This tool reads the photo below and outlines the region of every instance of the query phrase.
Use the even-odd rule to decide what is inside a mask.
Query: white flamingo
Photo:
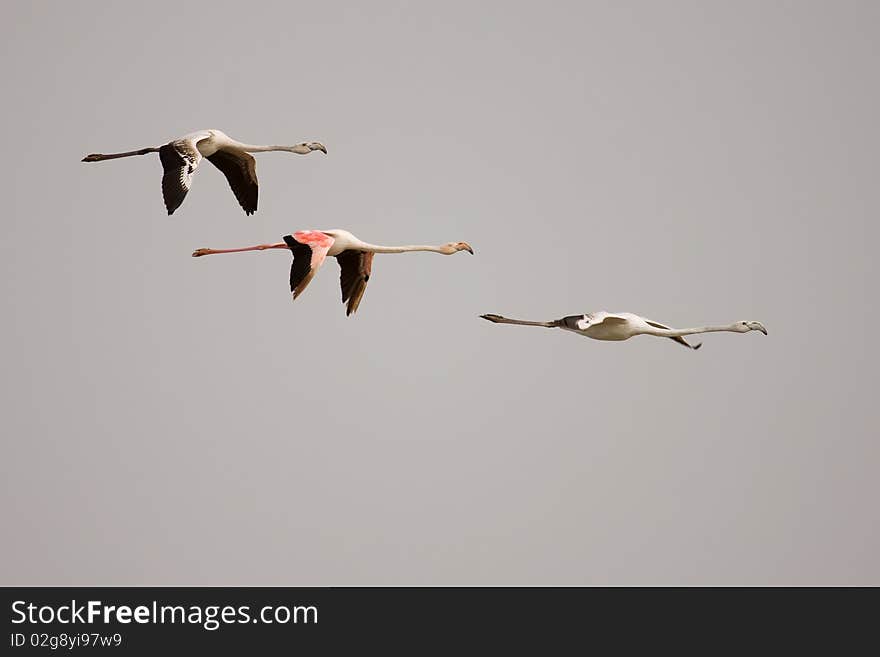
[[[163,169],[162,194],[169,216],[181,205],[191,186],[192,177],[202,158],[206,158],[224,173],[239,203],[248,216],[257,211],[258,191],[255,159],[248,153],[276,151],[285,151],[304,155],[317,150],[327,154],[326,148],[320,142],[305,142],[292,146],[266,146],[245,144],[232,139],[219,130],[211,129],[191,133],[159,147],[149,147],[127,152],[107,154],[90,154],[83,158],[82,162],[94,162],[158,152]]]
[[[373,257],[377,252],[390,254],[423,251],[450,255],[460,251],[475,252],[467,242],[453,242],[437,246],[427,245],[383,246],[364,242],[346,230],[335,229],[331,230],[304,230],[285,236],[283,242],[228,249],[198,249],[192,253],[193,258],[207,255],[276,249],[289,249],[294,256],[290,272],[290,287],[294,300],[303,292],[328,255],[336,257],[341,269],[340,280],[343,304],[347,303],[347,316],[355,312],[359,305],[370,277]]]
[[[682,336],[712,332],[726,332],[745,333],[756,329],[766,335],[768,330],[758,321],[739,321],[729,325],[674,329],[632,313],[611,313],[602,311],[589,314],[568,316],[558,320],[539,322],[511,319],[495,314],[485,314],[480,317],[492,322],[498,323],[555,328],[559,328],[598,340],[617,341],[625,340],[637,335],[649,335],[669,338],[682,345],[695,350],[703,344],[690,345]]]

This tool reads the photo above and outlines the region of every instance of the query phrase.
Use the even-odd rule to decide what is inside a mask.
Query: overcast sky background
[[[880,5],[873,2],[430,2],[70,3],[17,1],[0,4],[5,154],[0,166],[5,207],[0,257],[2,373],[2,584],[190,585],[475,584],[880,584],[877,303]],[[330,155],[259,154],[260,210],[245,217],[219,171],[205,160],[182,207],[169,219],[163,209],[157,156],[82,165],[83,155],[155,146],[205,127],[254,144],[322,140]],[[360,311],[346,319],[332,258],[295,304],[288,291],[289,255],[279,251],[193,260],[192,249],[272,242],[298,229],[336,227],[378,244],[471,242],[477,254],[378,256]],[[697,353],[649,336],[605,344],[558,331],[492,325],[477,318],[487,312],[543,320],[602,309],[635,312],[676,327],[762,320],[770,334],[711,334]]]

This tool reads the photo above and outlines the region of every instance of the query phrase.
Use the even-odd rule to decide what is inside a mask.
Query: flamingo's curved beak
[[[474,251],[472,247],[467,243],[465,242],[458,243],[461,250],[465,250],[467,251],[472,255],[474,255]]]
[[[326,156],[327,152],[326,146],[319,142],[313,142],[308,144],[308,146],[312,151],[317,150],[323,152]]]

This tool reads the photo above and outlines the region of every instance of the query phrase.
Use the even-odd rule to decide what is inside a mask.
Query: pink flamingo
[[[364,242],[346,230],[336,229],[332,230],[304,230],[283,237],[284,242],[229,249],[214,249],[202,248],[191,253],[194,258],[208,255],[274,249],[288,249],[294,254],[290,274],[290,286],[294,300],[304,291],[328,255],[336,257],[341,269],[340,283],[343,303],[347,303],[346,316],[350,315],[357,310],[370,277],[373,257],[377,253],[400,253],[422,251],[451,255],[460,251],[475,252],[467,242],[453,242],[437,246],[425,245],[390,246],[375,245]]]

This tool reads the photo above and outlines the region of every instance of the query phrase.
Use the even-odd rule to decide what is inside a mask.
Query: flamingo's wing
[[[164,202],[169,216],[182,204],[190,188],[193,175],[202,157],[196,146],[196,139],[179,139],[160,147],[159,152],[160,161],[163,167],[162,190]]]
[[[246,152],[238,150],[227,150],[221,149],[206,158],[223,172],[237,200],[247,215],[251,215],[257,210],[258,192],[258,185],[255,167],[256,163],[255,158]]]
[[[619,316],[604,312],[598,312],[596,313],[565,317],[561,321],[570,328],[583,331],[590,327],[605,323],[606,324],[626,324],[628,320],[624,317]]]
[[[337,255],[336,257],[341,269],[340,276],[340,281],[343,303],[348,302],[346,313],[347,317],[356,312],[365,291],[367,283],[370,277],[373,253],[348,249]]]
[[[696,345],[692,345],[686,341],[683,337],[679,336],[674,337],[668,337],[677,343],[682,345],[690,349],[696,350],[701,347],[702,343],[697,343]],[[653,327],[665,330],[672,330],[671,327],[663,325],[657,322],[650,320],[645,319],[646,323]]]
[[[334,239],[328,235],[319,231],[300,231],[290,235],[284,236],[284,240],[293,254],[293,261],[290,274],[290,284],[294,300],[302,293],[326,258],[326,254],[334,243]]]

